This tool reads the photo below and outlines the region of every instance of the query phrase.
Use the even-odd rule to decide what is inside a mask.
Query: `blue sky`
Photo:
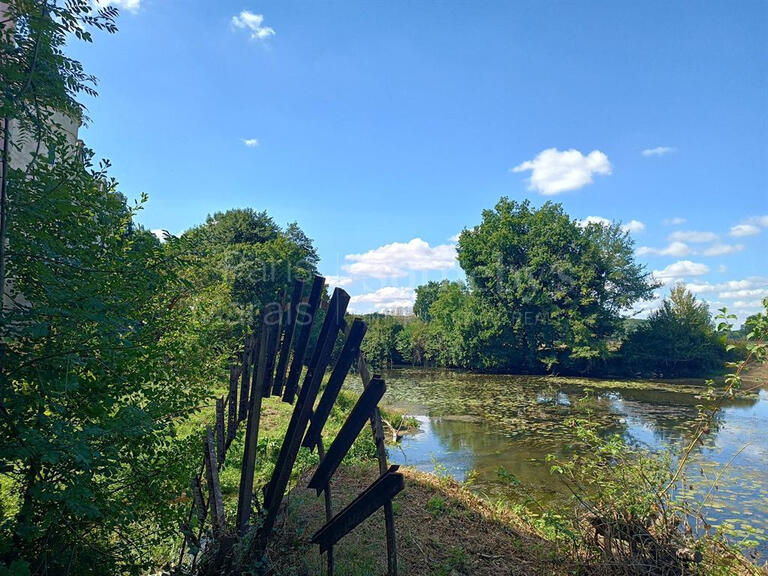
[[[110,158],[124,194],[149,193],[150,201],[138,220],[146,227],[180,233],[214,211],[247,206],[268,211],[280,224],[296,220],[315,242],[322,259],[320,269],[350,292],[357,311],[406,306],[412,299],[412,288],[428,279],[460,277],[451,240],[461,229],[478,224],[482,209],[492,207],[500,197],[561,202],[574,219],[603,218],[629,224],[641,260],[665,282],[684,281],[715,306],[725,305],[742,315],[754,312],[768,287],[768,4],[762,0],[731,2],[402,2],[255,2],[156,0],[120,0],[119,34],[97,35],[95,45],[72,44],[70,52],[100,79],[98,99],[87,101],[92,121],[82,136],[99,156]]]

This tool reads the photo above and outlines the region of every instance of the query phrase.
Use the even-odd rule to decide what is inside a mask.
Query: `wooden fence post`
[[[204,445],[205,449],[205,461],[206,465],[209,494],[209,501],[213,525],[213,530],[215,535],[221,534],[225,527],[225,520],[222,495],[220,486],[214,446],[213,434],[211,428],[207,427]]]

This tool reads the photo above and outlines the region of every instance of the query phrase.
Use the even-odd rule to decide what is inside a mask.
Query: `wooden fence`
[[[309,482],[309,487],[324,495],[326,522],[310,539],[326,555],[328,575],[334,574],[333,545],[380,508],[384,512],[389,576],[397,575],[397,558],[392,498],[404,488],[404,479],[395,466],[388,465],[381,418],[378,405],[386,389],[385,381],[371,374],[359,349],[368,327],[360,318],[348,323],[345,316],[350,297],[343,289],[336,288],[331,297],[311,358],[305,358],[311,332],[321,306],[324,278],[315,275],[306,299],[304,282],[296,280],[289,301],[266,306],[261,315],[258,330],[246,338],[237,364],[230,369],[228,396],[217,399],[215,428],[207,427],[203,443],[203,464],[191,483],[193,503],[183,529],[184,539],[179,559],[179,569],[187,562],[194,569],[204,542],[217,541],[220,547],[227,548],[254,529],[254,554],[265,555],[300,447],[318,451],[320,462]],[[331,478],[367,422],[371,424],[381,476],[343,509],[334,515],[330,491]],[[294,407],[272,477],[263,489],[263,499],[260,505],[254,479],[262,398],[279,395]],[[225,516],[219,473],[242,421],[246,427],[236,517],[230,526]],[[364,390],[326,451],[322,437],[322,431],[347,375],[356,359]],[[340,333],[344,333],[343,346],[331,370],[319,401],[318,396]],[[196,534],[190,527],[195,514],[198,521]]]

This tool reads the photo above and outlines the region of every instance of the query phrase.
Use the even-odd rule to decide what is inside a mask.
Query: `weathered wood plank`
[[[237,396],[239,376],[239,366],[233,365],[230,370],[229,388],[227,404],[228,402],[227,441],[228,444],[232,442],[236,434],[237,424],[237,416],[238,400]]]
[[[265,342],[267,349],[265,359],[265,363],[264,379],[262,384],[264,397],[269,397],[271,393],[274,370],[276,361],[277,345],[281,331],[283,308],[280,303],[269,303],[265,308],[264,321],[270,327]]]
[[[326,524],[333,518],[332,507],[332,500],[330,488],[330,482],[324,491],[324,499],[326,519]],[[333,547],[332,545],[327,548],[326,555],[327,565],[326,574],[329,576],[333,576],[334,572],[334,560]],[[317,442],[317,448],[320,459],[324,458],[325,452],[322,438],[319,438]]]
[[[247,417],[248,401],[250,385],[250,372],[251,356],[253,347],[252,334],[245,337],[244,350],[240,353],[241,359],[241,367],[240,371],[241,383],[241,390],[239,406],[239,421],[243,421]]]
[[[217,460],[218,464],[224,463],[226,445],[224,417],[224,397],[220,397],[216,399],[216,436]]]
[[[360,349],[360,345],[367,329],[366,323],[359,319],[354,319],[338,359],[327,383],[323,394],[312,417],[309,428],[303,442],[303,446],[313,449],[320,437],[324,426],[350,368]]]
[[[280,356],[276,371],[273,390],[274,395],[282,395],[284,385],[290,352],[295,330],[297,324],[296,319],[298,313],[304,286],[304,282],[297,279],[294,283],[291,299],[287,313],[284,332],[280,350]]]
[[[312,542],[319,545],[321,553],[327,550],[387,502],[391,502],[392,498],[404,488],[404,479],[402,474],[396,472],[398,466],[392,466],[385,474],[380,477],[343,510],[316,532],[312,538]]]
[[[320,334],[313,359],[298,397],[286,435],[280,451],[275,471],[269,484],[265,504],[267,514],[262,528],[264,539],[271,534],[280,504],[304,434],[310,418],[315,399],[319,390],[338,333],[344,321],[344,317],[350,298],[344,290],[335,288]]]
[[[315,276],[308,301],[299,305],[296,320],[297,327],[300,331],[296,339],[293,358],[283,395],[283,402],[293,403],[304,363],[304,358],[312,327],[322,293],[325,280],[322,276]]]
[[[204,522],[207,515],[207,506],[203,499],[200,478],[197,474],[192,476],[191,483],[191,489],[193,496],[194,505],[200,525]]]
[[[266,347],[262,346],[259,351],[260,355],[257,365],[257,378],[251,391],[246,428],[246,433],[239,490],[236,526],[239,535],[243,536],[247,530],[251,511],[256,452],[258,443],[258,435],[261,410],[265,361]],[[269,327],[266,323],[262,322],[260,335],[262,339],[266,338]]]
[[[377,404],[382,397],[386,389],[386,385],[382,379],[372,379],[351,411],[342,427],[309,482],[308,487],[316,489],[318,494],[322,491],[359,434]]]
[[[209,495],[209,503],[211,510],[211,514],[214,534],[219,534],[225,529],[225,519],[222,494],[219,479],[214,444],[213,433],[209,425],[206,431],[206,436],[204,445],[205,449],[205,458]]]

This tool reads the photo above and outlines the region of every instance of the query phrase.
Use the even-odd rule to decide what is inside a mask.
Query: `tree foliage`
[[[647,376],[670,377],[698,376],[714,372],[722,368],[725,357],[724,344],[716,334],[709,309],[706,303],[699,300],[681,284],[671,288],[669,297],[664,299],[659,309],[651,313],[647,321],[630,334],[622,349],[622,358],[632,372]]]
[[[568,217],[560,205],[548,202],[538,209],[533,209],[528,201],[519,203],[502,198],[493,210],[484,211],[482,224],[461,233],[458,245],[459,262],[467,275],[483,332],[488,336],[479,353],[488,367],[534,369],[542,365],[549,368],[558,363],[583,364],[606,357],[606,342],[621,326],[621,312],[628,310],[634,303],[650,296],[654,287],[643,267],[634,261],[632,239],[616,224],[583,226]]]
[[[212,384],[224,377],[236,342],[262,304],[279,297],[295,276],[313,272],[317,259],[312,243],[295,224],[281,229],[266,213],[240,209],[213,215],[205,224],[180,237],[161,242],[133,221],[143,201],[131,206],[108,175],[108,162],[93,166],[91,153],[63,131],[62,122],[84,118],[78,95],[93,92],[93,81],[77,62],[64,56],[64,40],[73,36],[89,41],[91,28],[114,31],[115,8],[96,9],[91,1],[13,0],[3,7],[1,50],[3,132],[11,140],[3,155],[3,234],[0,238],[3,294],[0,331],[0,574],[139,574],[156,564],[155,551],[177,540],[179,523],[187,509],[183,496],[193,469],[199,464],[199,436],[185,428],[187,419],[210,399]],[[17,163],[7,162],[16,153]]]

